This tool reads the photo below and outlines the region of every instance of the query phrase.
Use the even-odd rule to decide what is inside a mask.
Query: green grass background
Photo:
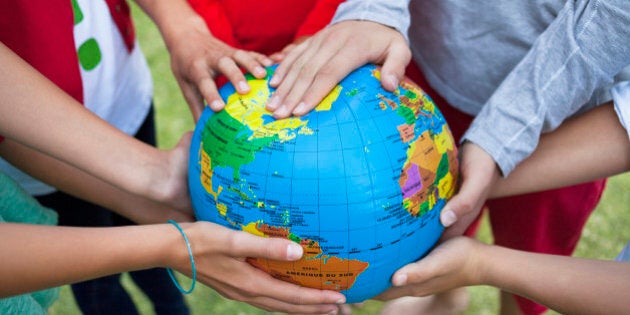
[[[132,6],[138,38],[150,65],[154,81],[156,116],[156,123],[158,131],[158,143],[161,148],[170,148],[176,144],[182,134],[194,128],[192,117],[171,72],[169,56],[160,35],[152,21],[134,5]],[[579,243],[575,256],[602,259],[612,259],[630,239],[630,217],[627,213],[630,202],[630,172],[610,179],[602,201],[589,220]],[[194,292],[186,297],[193,314],[268,314],[246,304],[225,299],[210,288],[198,283]],[[469,308],[465,314],[498,314],[498,291],[490,287],[480,286],[468,288],[471,296]],[[80,314],[68,286],[63,286],[59,299],[50,310],[50,315],[63,315]],[[138,306],[141,314],[154,314],[150,302],[124,274],[122,284],[132,292],[132,297]],[[354,314],[361,315],[377,314],[382,302],[368,301],[363,308],[354,310]],[[493,242],[487,220],[484,220],[478,238],[485,242]],[[189,279],[179,276],[183,286],[188,287]],[[547,314],[557,314],[552,311]]]

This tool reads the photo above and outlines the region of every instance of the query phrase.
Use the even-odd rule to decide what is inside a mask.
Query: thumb
[[[406,68],[411,59],[411,52],[403,38],[402,43],[396,43],[392,44],[384,61],[381,71],[382,77],[381,81],[383,88],[389,91],[393,91],[397,88],[405,73]]]
[[[442,210],[440,216],[440,220],[443,226],[447,229],[444,234],[443,238],[447,239],[453,236],[462,235],[470,224],[472,223],[479,214],[487,196],[488,190],[488,185],[486,180],[477,180],[481,177],[473,177],[463,181],[459,191],[451,200],[449,200]]]
[[[490,190],[499,177],[499,170],[491,156],[475,143],[467,142],[462,146],[461,153],[461,174],[462,178],[461,185],[458,192],[445,206],[442,210],[440,217],[441,222],[447,229],[444,237],[457,235],[461,235],[472,221],[478,216],[482,206],[486,199]]]

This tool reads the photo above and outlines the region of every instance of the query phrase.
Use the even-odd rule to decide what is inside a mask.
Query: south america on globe
[[[291,240],[303,246],[304,254],[300,260],[291,262],[273,261],[257,258],[247,259],[250,263],[279,279],[307,287],[339,291],[347,297],[347,303],[359,302],[376,296],[391,286],[391,277],[397,269],[424,256],[436,243],[443,231],[439,218],[440,211],[455,191],[458,176],[457,149],[446,121],[430,97],[409,80],[403,80],[395,92],[388,92],[380,85],[380,68],[369,64],[355,70],[342,80],[314,110],[304,116],[276,119],[264,108],[274,91],[268,81],[276,67],[269,67],[267,78],[259,79],[246,75],[251,91],[244,95],[238,94],[229,82],[219,90],[226,104],[223,110],[215,113],[207,106],[197,123],[190,148],[189,186],[196,219],[209,221],[264,237],[279,237]]]

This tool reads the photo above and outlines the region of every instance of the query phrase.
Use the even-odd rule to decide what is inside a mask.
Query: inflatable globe
[[[195,129],[190,152],[189,186],[196,217],[263,237],[276,237],[290,239],[303,247],[305,255],[297,262],[283,262],[249,258],[250,263],[277,278],[306,287],[339,291],[346,295],[348,303],[358,302],[374,297],[391,286],[390,278],[397,269],[422,257],[433,247],[444,229],[439,220],[440,211],[454,191],[457,180],[456,147],[446,121],[433,102],[420,88],[409,81],[403,81],[395,92],[389,92],[381,88],[379,67],[366,65],[349,74],[318,106],[307,115],[276,120],[264,107],[274,90],[267,82],[275,68],[269,68],[265,80],[247,76],[251,92],[240,96],[229,82],[219,90],[226,103],[225,110],[215,113],[207,107],[199,120]]]

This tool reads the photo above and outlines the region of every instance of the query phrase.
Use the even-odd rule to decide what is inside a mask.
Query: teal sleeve
[[[57,214],[53,210],[46,208],[41,205],[6,174],[0,172],[0,229],[2,223],[8,222],[13,223],[22,223],[52,225],[56,225],[57,221]],[[47,310],[58,297],[59,293],[59,288],[54,288],[2,299],[0,299],[0,314],[46,314]]]

